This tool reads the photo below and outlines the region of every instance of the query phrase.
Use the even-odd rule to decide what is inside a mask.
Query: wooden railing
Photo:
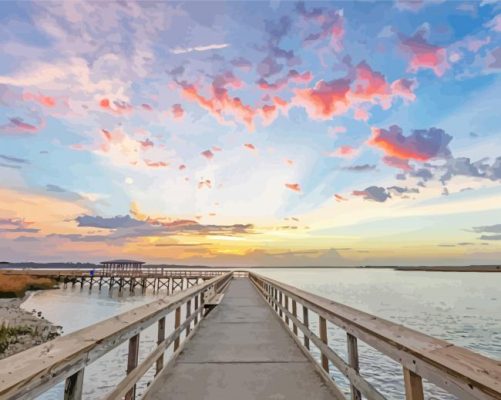
[[[358,339],[400,364],[403,370],[406,400],[424,400],[423,378],[461,399],[501,399],[501,362],[483,356],[445,341],[437,339],[388,321],[254,273],[249,273],[249,277],[254,284],[277,314],[302,350],[316,364],[319,371],[331,385],[339,399],[346,399],[345,395],[333,381],[330,374],[330,365],[336,367],[349,381],[352,400],[358,400],[362,398],[381,400],[387,398],[365,378],[359,367]],[[347,361],[335,352],[328,342],[328,324],[332,324],[346,331]],[[320,353],[320,364],[311,353],[311,344],[315,345]],[[318,336],[311,328],[312,317],[318,317]],[[301,339],[298,330],[303,333]]]
[[[0,399],[32,399],[65,379],[64,400],[70,400],[82,398],[84,368],[128,339],[128,351],[127,376],[104,398],[111,399],[124,398],[128,400],[135,399],[136,384],[145,373],[155,364],[157,375],[164,367],[164,352],[173,344],[172,361],[178,355],[186,341],[191,338],[204,315],[204,302],[225,288],[232,278],[232,273],[228,272],[184,291],[139,307],[132,310],[17,354],[0,361]],[[158,324],[158,339],[156,348],[138,366],[140,334],[142,330],[156,323]],[[175,312],[175,323],[173,331],[166,337],[166,317],[170,312]],[[181,308],[185,304],[186,316],[182,322]],[[182,332],[186,332],[185,340],[181,343]]]

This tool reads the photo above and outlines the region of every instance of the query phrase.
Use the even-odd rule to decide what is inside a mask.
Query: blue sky
[[[0,249],[5,259],[16,261],[95,261],[114,256],[138,257],[148,261],[219,265],[257,265],[461,264],[493,262],[499,258],[501,240],[501,165],[499,121],[501,15],[496,1],[416,1],[312,2],[190,2],[168,3],[134,2],[2,2],[0,8]]]

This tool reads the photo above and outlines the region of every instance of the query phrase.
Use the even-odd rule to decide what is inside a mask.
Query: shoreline
[[[57,326],[43,317],[41,312],[29,312],[21,307],[24,302],[37,293],[34,291],[29,291],[21,298],[0,298],[0,326],[4,325],[12,328],[19,327],[28,328],[31,332],[18,334],[10,337],[8,346],[4,351],[0,353],[0,359],[6,358],[12,355],[48,341],[60,335],[63,327]]]

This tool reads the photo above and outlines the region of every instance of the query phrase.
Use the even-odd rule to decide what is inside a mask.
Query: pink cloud
[[[395,81],[391,84],[391,90],[393,94],[401,97],[405,100],[410,102],[415,100],[416,96],[414,92],[417,83],[415,79],[407,79],[403,78]]]
[[[341,146],[333,152],[329,154],[329,156],[334,157],[343,157],[350,158],[358,154],[358,150],[356,148],[349,146]]]
[[[388,166],[400,169],[405,171],[409,171],[413,169],[412,168],[409,163],[409,159],[404,159],[392,156],[384,156],[382,160],[384,164]]]
[[[371,136],[367,143],[371,146],[377,147],[385,152],[385,155],[402,159],[410,159],[423,162],[436,157],[446,157],[450,155],[450,151],[448,145],[452,138],[441,129],[433,128],[426,130],[415,130],[408,136],[404,136],[401,128],[396,125],[392,125],[388,130],[380,128],[373,127]]]
[[[184,116],[185,112],[181,104],[174,104],[171,110],[174,118],[177,119],[182,119]]]
[[[178,169],[181,170],[185,170],[186,169],[186,165],[182,164],[180,165],[179,165]]]
[[[213,146],[212,149],[213,152],[221,152],[222,150],[221,148],[217,146]]]
[[[491,20],[486,24],[486,26],[496,32],[501,32],[501,14],[498,14]]]
[[[362,108],[357,108],[354,113],[354,119],[356,120],[360,120],[366,122],[367,122],[370,117],[370,115],[367,110],[366,110]]]
[[[445,48],[428,43],[425,37],[426,31],[421,28],[413,37],[404,37],[402,34],[400,41],[401,48],[410,55],[409,66],[409,70],[412,72],[416,72],[421,69],[431,69],[440,78],[450,66],[447,61],[447,52]]]
[[[201,180],[198,184],[198,188],[201,189],[205,187],[211,189],[212,187],[212,181],[208,179],[204,179],[206,180]]]
[[[34,134],[40,131],[45,125],[44,121],[41,118],[37,117],[36,125],[26,122],[21,118],[16,117],[14,118],[10,118],[8,123],[0,126],[0,134]]]
[[[99,104],[102,109],[112,114],[121,116],[130,114],[133,108],[129,103],[122,101],[116,100],[112,102],[107,98],[104,98],[100,100]]]
[[[144,110],[149,111],[153,111],[153,109],[151,105],[144,103],[141,106]]]
[[[250,150],[254,150],[256,149],[254,145],[252,144],[251,144],[247,143],[249,144],[244,144],[244,148],[245,147]]]
[[[338,194],[335,194],[334,197],[337,202],[347,201],[349,200],[344,197]]]
[[[202,157],[203,156],[209,160],[213,159],[214,155],[212,151],[210,150],[206,150],[201,153]]]
[[[313,88],[303,89],[296,89],[293,104],[304,107],[306,111],[311,118],[325,120],[330,119],[336,115],[340,115],[346,112],[350,106],[350,102],[347,96],[350,89],[350,81],[347,79],[339,79],[327,82],[320,79]]]
[[[165,162],[161,161],[155,162],[148,160],[144,160],[145,164],[149,167],[156,168],[167,167],[169,164]]]
[[[36,94],[28,92],[24,92],[26,93],[23,93],[23,100],[28,101],[34,101],[46,107],[52,108],[56,105],[56,101],[54,97],[41,95],[42,94]]]
[[[312,73],[308,71],[301,73],[295,70],[290,70],[286,76],[278,80],[274,83],[268,83],[263,77],[257,82],[260,88],[264,90],[280,90],[288,86],[289,83],[291,82],[299,84],[309,83],[313,78]]]
[[[286,182],[285,187],[293,191],[297,192],[301,192],[301,188],[299,184],[297,183],[287,183]]]
[[[346,133],[347,130],[346,127],[342,126],[333,126],[328,129],[328,135],[331,137],[335,137],[339,134],[344,133]]]

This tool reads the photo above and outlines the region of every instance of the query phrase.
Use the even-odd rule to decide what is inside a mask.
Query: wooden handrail
[[[435,338],[397,324],[263,276],[249,272],[249,277],[277,314],[288,318],[303,332],[305,347],[312,341],[319,349],[323,360],[327,359],[347,377],[352,387],[352,398],[357,398],[360,392],[370,399],[385,398],[367,382],[358,371],[358,350],[353,339],[348,340],[348,349],[353,355],[347,363],[328,346],[324,337],[319,337],[308,328],[308,310],[317,313],[320,319],[324,319],[346,331],[351,337],[362,341],[401,364],[404,370],[405,386],[408,399],[422,399],[422,377],[462,399],[501,399],[501,361],[494,360],[440,339]],[[280,299],[283,295],[302,305],[306,320],[301,321],[283,305]]]
[[[232,273],[228,272],[184,291],[152,302],[46,343],[16,354],[6,359],[0,360],[0,399],[34,398],[56,384],[66,379],[68,389],[65,393],[65,399],[80,399],[82,391],[82,378],[84,368],[91,363],[122,343],[138,336],[142,330],[162,319],[171,312],[179,309],[184,304],[197,296],[202,296],[201,306],[196,310],[165,339],[161,340],[154,352],[141,365],[137,366],[137,360],[129,354],[130,369],[126,378],[116,388],[121,392],[131,390],[140,377],[138,371],[147,371],[146,364],[150,366],[163,355],[162,348],[165,350],[169,344],[180,339],[182,333],[196,317],[202,318],[204,295],[212,289],[216,291],[232,278]],[[129,349],[134,348],[135,342],[131,342]]]

